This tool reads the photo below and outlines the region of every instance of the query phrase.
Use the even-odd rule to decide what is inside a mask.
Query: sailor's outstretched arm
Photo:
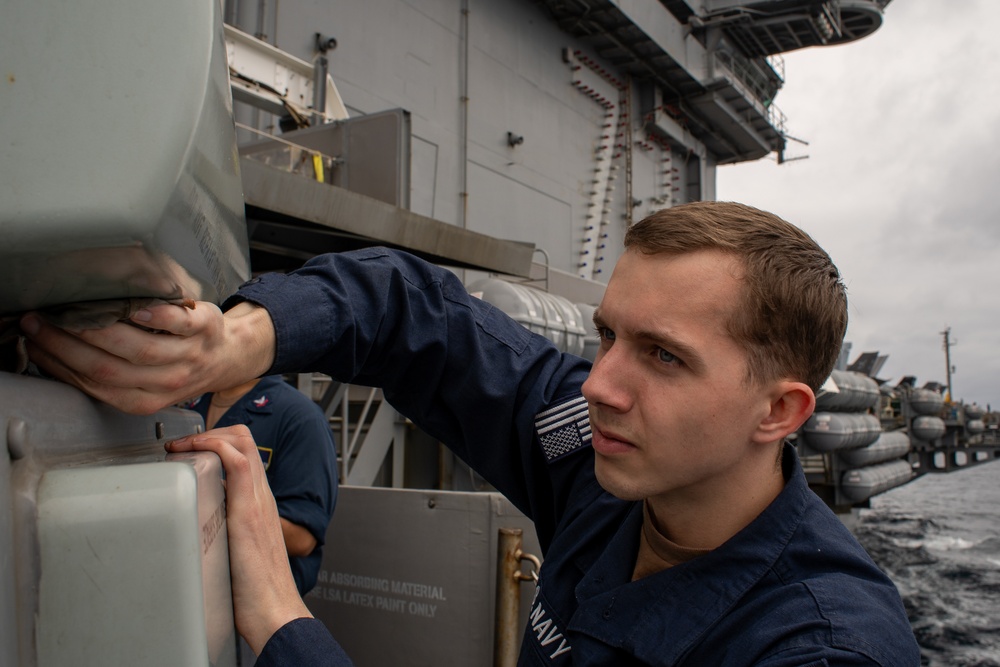
[[[470,294],[454,274],[402,252],[372,248],[354,252],[318,256],[293,273],[263,275],[247,282],[223,306],[227,313],[202,302],[193,310],[171,305],[145,309],[132,318],[138,324],[174,335],[155,334],[120,322],[101,330],[65,332],[28,315],[22,325],[29,337],[29,354],[46,372],[128,412],[148,412],[203,392],[232,387],[259,375],[292,372],[322,372],[341,382],[381,387],[388,402],[430,435],[446,444],[545,530],[566,494],[554,479],[536,435],[536,417],[540,412],[565,403],[582,407],[579,389],[590,368],[585,360],[561,353],[553,344]],[[575,477],[566,471],[562,480],[570,484]]]

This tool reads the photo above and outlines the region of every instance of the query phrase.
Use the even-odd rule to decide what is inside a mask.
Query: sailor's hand
[[[193,309],[165,304],[139,310],[130,319],[139,326],[118,322],[104,328],[72,331],[58,328],[36,313],[28,313],[21,321],[21,328],[26,337],[29,357],[46,373],[124,411],[137,414],[147,414],[205,392],[234,386],[264,374],[273,362],[275,345],[274,329],[266,310],[245,301],[224,314],[214,304],[199,301]]]
[[[241,424],[179,439],[166,444],[167,452],[212,451],[219,456],[226,473],[227,523],[234,610],[237,629],[258,656],[273,633],[290,621],[312,616],[299,595],[290,568],[275,500],[270,490],[259,452],[248,429]]]

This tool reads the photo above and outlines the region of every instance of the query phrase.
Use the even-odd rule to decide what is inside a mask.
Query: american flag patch
[[[536,414],[535,426],[543,451],[548,461],[552,461],[591,442],[592,436],[586,399],[582,395],[558,405]]]

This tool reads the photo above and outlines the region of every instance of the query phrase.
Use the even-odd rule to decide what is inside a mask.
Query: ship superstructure
[[[392,195],[374,194],[385,202],[463,230],[536,246],[537,263],[577,284],[593,303],[618,255],[625,227],[652,211],[683,202],[715,198],[715,166],[785,154],[787,120],[773,100],[784,83],[781,53],[805,47],[839,44],[866,36],[882,23],[883,0],[715,2],[520,1],[499,3],[458,0],[431,3],[377,0],[317,6],[306,2],[264,3],[230,2],[225,6],[238,115],[244,145],[274,133],[292,143],[308,122],[306,145],[328,151],[325,181],[367,194],[363,178],[398,182]],[[295,214],[248,182],[254,261],[262,269],[293,265],[305,249],[335,249],[374,242],[400,243],[397,235],[356,228],[357,215],[333,215],[281,234],[271,224],[276,216],[295,225]],[[404,144],[392,150],[386,143],[394,131],[379,131],[382,171],[354,164],[375,149],[351,127],[396,110]],[[258,69],[248,67],[251,38],[265,52],[274,47],[306,66],[297,76],[280,62]],[[477,259],[465,256],[474,243],[456,241],[451,263],[475,267]],[[328,78],[339,92],[335,111],[326,85],[299,90],[291,84]],[[317,136],[351,133],[351,145]],[[339,205],[339,191],[328,190],[329,206]],[[252,94],[270,104],[245,105]],[[491,254],[499,259],[509,254],[496,248]]]

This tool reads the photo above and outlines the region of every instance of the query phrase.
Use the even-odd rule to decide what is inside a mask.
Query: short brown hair
[[[702,249],[714,249],[735,255],[744,271],[742,300],[728,325],[729,334],[748,353],[747,381],[759,383],[785,378],[802,381],[816,392],[829,376],[839,355],[847,325],[846,291],[838,271],[828,255],[806,233],[773,214],[745,205],[729,202],[695,202],[658,211],[632,226],[625,235],[624,247],[648,254],[668,253],[680,254]]]

